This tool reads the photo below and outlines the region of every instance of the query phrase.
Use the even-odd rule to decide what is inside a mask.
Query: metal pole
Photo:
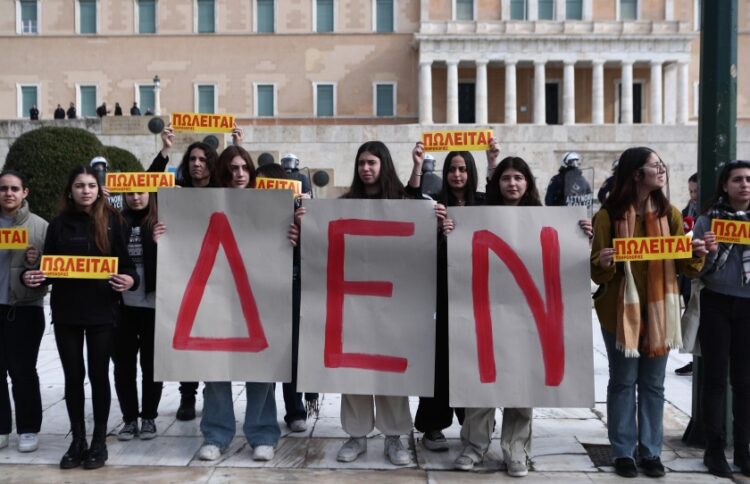
[[[719,170],[728,161],[736,158],[736,88],[737,66],[737,0],[701,1],[701,33],[698,162],[699,204],[704,210],[714,193]],[[700,400],[704,371],[701,358],[694,356],[693,375],[692,417],[682,439],[691,446],[705,447]],[[726,424],[727,445],[732,445],[732,405],[727,403]],[[731,402],[731,387],[727,384],[727,402]]]

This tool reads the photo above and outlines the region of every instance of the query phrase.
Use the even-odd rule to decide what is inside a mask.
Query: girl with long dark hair
[[[120,316],[122,292],[138,288],[139,277],[127,249],[127,225],[118,212],[107,203],[94,170],[86,165],[72,170],[66,184],[59,215],[50,222],[44,246],[46,255],[105,256],[117,257],[119,273],[111,275],[109,279],[47,279],[41,270],[27,270],[23,276],[26,287],[37,287],[46,283],[53,283],[50,302],[57,346],[65,378],[65,400],[74,440],[60,462],[60,468],[67,469],[77,467],[82,463],[87,470],[102,467],[107,459],[106,435],[110,404],[109,360],[112,354],[115,328]],[[87,446],[84,413],[84,379],[87,370],[91,387],[94,421],[94,427],[91,447]],[[84,339],[86,343],[87,369],[84,365]]]
[[[616,171],[614,185],[603,207],[594,217],[594,235],[591,254],[591,277],[600,287],[595,296],[594,302],[607,351],[610,377],[607,389],[608,432],[616,474],[625,477],[637,476],[636,457],[640,459],[641,468],[647,476],[658,477],[665,475],[660,458],[663,436],[664,379],[669,349],[681,346],[679,291],[676,277],[678,273],[695,277],[703,266],[703,258],[707,252],[705,242],[696,236],[692,241],[693,255],[690,259],[614,262],[613,238],[675,236],[684,235],[681,212],[670,204],[663,191],[667,183],[666,165],[652,149],[637,146],[622,153]]]
[[[712,474],[722,477],[731,477],[732,473],[725,456],[726,437],[725,426],[725,396],[728,376],[732,387],[732,399],[734,450],[734,462],[745,476],[750,476],[750,351],[750,249],[749,245],[726,243],[717,244],[710,225],[713,219],[732,220],[744,222],[750,221],[750,161],[737,160],[724,165],[718,178],[714,201],[707,212],[699,217],[694,228],[694,237],[704,238],[711,251],[699,276],[705,285],[700,294],[700,322],[698,337],[705,370],[701,395],[701,407],[706,439],[705,464]]]
[[[123,318],[116,331],[115,348],[113,357],[115,385],[124,424],[118,434],[120,440],[130,440],[137,436],[144,440],[155,438],[157,431],[155,421],[162,392],[162,382],[154,382],[154,352],[156,273],[156,244],[153,240],[153,232],[158,220],[157,193],[140,192],[124,194],[125,208],[122,214],[130,225],[128,252],[136,267],[141,283],[137,289],[123,294]],[[141,384],[141,403],[139,412],[137,380],[137,361],[140,352]],[[141,420],[140,429],[138,423],[139,416]]]

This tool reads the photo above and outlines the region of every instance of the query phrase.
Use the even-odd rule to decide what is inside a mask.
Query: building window
[[[154,84],[147,84],[145,85],[139,85],[137,91],[137,97],[136,101],[142,114],[150,111],[151,113],[155,113],[155,99]]]
[[[197,0],[197,33],[215,33],[215,0]]]
[[[271,117],[275,116],[275,106],[276,102],[275,97],[275,86],[272,84],[258,84],[256,87],[256,116],[261,117]]]
[[[376,83],[374,86],[375,108],[375,115],[378,117],[391,117],[395,116],[396,110],[396,83]]]
[[[474,0],[455,0],[455,20],[467,20],[469,21],[474,20]]]
[[[78,89],[78,95],[77,104],[79,108],[80,117],[96,117],[97,99],[97,86],[87,85],[81,85]]]
[[[322,84],[314,83],[314,109],[316,117],[331,117],[335,116],[335,84]]]
[[[195,106],[196,112],[201,113],[214,114],[216,111],[216,89],[215,85],[196,85],[195,89],[196,101]]]
[[[375,31],[379,33],[389,33],[394,32],[395,17],[394,14],[394,0],[375,0]]]
[[[566,11],[565,15],[567,20],[583,20],[583,9],[582,0],[566,0]]]
[[[78,0],[79,14],[79,34],[97,34],[97,0]]]
[[[543,20],[555,20],[555,0],[538,0],[538,19]]]
[[[20,85],[18,88],[18,112],[17,114],[19,118],[30,118],[30,109],[34,106],[39,107],[38,94],[38,86],[34,85]]]
[[[38,2],[35,0],[20,0],[16,2],[17,6],[17,33],[31,35],[38,34]]]
[[[638,0],[619,0],[620,14],[619,20],[637,20],[638,16]]]
[[[257,10],[257,20],[256,31],[259,33],[275,33],[275,0],[256,0]]]
[[[137,19],[138,29],[138,33],[143,34],[156,34],[156,0],[138,0]]]
[[[510,18],[513,20],[526,20],[526,0],[511,0],[510,5]]]
[[[315,2],[316,32],[326,33],[327,32],[334,32],[334,0],[314,0]]]

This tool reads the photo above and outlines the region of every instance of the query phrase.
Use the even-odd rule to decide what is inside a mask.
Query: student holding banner
[[[280,436],[275,399],[275,385],[270,383],[246,382],[246,408],[243,429],[248,442],[253,450],[253,459],[257,461],[270,461],[274,456],[274,450]],[[204,439],[204,443],[198,453],[199,459],[211,461],[218,459],[228,447],[234,437],[236,427],[232,395],[231,382],[205,382],[204,391],[204,407],[200,426]],[[224,150],[217,161],[214,179],[217,186],[232,188],[245,188],[252,187],[255,179],[255,168],[249,153],[241,147],[232,145]]]
[[[40,254],[44,249],[44,241],[48,225],[45,220],[31,212],[26,198],[29,192],[23,176],[18,172],[7,170],[0,173],[0,227],[4,230],[26,230],[25,242],[16,248],[4,248],[0,250],[0,377],[3,382],[0,386],[0,449],[8,446],[12,425],[12,418],[7,379],[8,374],[12,382],[16,421],[16,430],[19,436],[18,447],[19,452],[32,452],[38,448],[38,435],[42,421],[42,406],[38,375],[36,369],[38,353],[45,326],[43,304],[46,288],[28,288],[22,284],[21,275],[23,271],[38,267]]]
[[[50,222],[45,241],[45,255],[103,257],[117,257],[119,273],[111,275],[106,279],[47,278],[41,270],[29,270],[24,273],[23,280],[26,287],[35,288],[43,284],[53,283],[51,299],[52,320],[55,328],[55,337],[65,377],[65,399],[73,437],[72,443],[60,462],[60,468],[67,469],[77,467],[82,463],[87,470],[102,467],[107,459],[106,437],[110,403],[109,361],[112,354],[115,326],[119,320],[121,292],[137,288],[139,280],[135,267],[128,254],[126,238],[128,231],[127,225],[117,211],[107,203],[93,169],[87,166],[80,166],[71,171],[61,203],[62,211]],[[84,413],[85,397],[84,338],[86,342],[88,369],[94,415],[94,426],[91,448],[87,446]]]
[[[487,187],[486,205],[521,206],[542,206],[533,175],[527,163],[519,157],[505,157],[494,170]],[[528,460],[531,448],[533,408],[505,408],[503,412],[501,440],[501,446],[508,474],[515,477],[522,477],[528,474]],[[481,461],[489,448],[495,425],[495,408],[467,408],[461,431],[461,438],[464,448],[454,463],[455,468],[461,470],[470,470]],[[454,228],[454,221],[448,217],[444,224],[444,230],[447,234]],[[496,157],[499,152],[494,146],[488,153],[488,163],[493,164],[491,158]],[[583,231],[590,231],[590,221],[580,221]]]
[[[162,392],[162,382],[154,382],[154,348],[157,248],[152,236],[157,220],[157,200],[155,191],[124,194],[125,208],[123,215],[130,226],[128,245],[129,254],[135,264],[141,283],[135,291],[123,293],[123,317],[116,330],[114,356],[113,354],[115,387],[123,417],[124,424],[118,434],[119,440],[128,441],[137,436],[144,440],[155,438],[157,430],[155,423]],[[142,378],[141,387],[141,408],[139,413],[137,379],[137,362],[139,352]],[[138,423],[138,417],[142,418],[140,429]]]
[[[215,149],[206,143],[202,142],[194,142],[186,149],[181,162],[177,169],[176,178],[176,184],[185,187],[207,187],[216,186],[212,179],[213,170],[218,156]],[[199,382],[180,382],[179,390],[181,395],[181,400],[176,415],[177,420],[188,421],[192,420],[196,417],[195,403]],[[169,123],[161,132],[162,148],[152,162],[148,171],[164,171],[169,163],[169,154],[175,138],[174,130]],[[233,143],[237,145],[242,143],[243,132],[235,123],[232,133]]]
[[[714,201],[707,213],[699,217],[694,229],[694,237],[704,238],[711,251],[700,276],[705,286],[700,293],[700,323],[698,334],[705,373],[701,396],[701,406],[705,428],[706,446],[704,462],[710,473],[722,477],[731,477],[732,473],[725,456],[725,394],[728,375],[732,386],[734,435],[734,462],[745,476],[750,476],[750,351],[750,247],[747,234],[750,227],[750,161],[731,161],[723,166],[718,181]],[[746,229],[744,239],[734,243],[720,237],[718,245],[711,224],[713,220],[729,221],[739,227],[743,224]]]
[[[703,265],[703,258],[707,252],[705,242],[697,237],[692,240],[692,258],[615,262],[614,238],[684,236],[681,212],[671,205],[663,190],[667,182],[667,167],[653,150],[643,147],[629,148],[620,156],[613,188],[603,207],[595,216],[591,258],[591,278],[600,286],[593,298],[608,355],[610,377],[607,390],[608,431],[616,473],[623,477],[637,477],[636,457],[640,457],[640,466],[648,477],[661,477],[665,471],[660,459],[663,436],[664,379],[669,349],[681,346],[679,293],[676,274],[697,275]]]
[[[394,465],[407,465],[411,459],[408,451],[399,437],[412,431],[412,420],[407,396],[362,395],[344,394],[341,399],[341,419],[343,430],[351,436],[338,451],[337,460],[341,462],[351,462],[367,451],[367,436],[376,426],[385,436],[384,452],[389,461]],[[350,189],[341,197],[347,199],[399,199],[410,198],[397,175],[390,152],[385,144],[379,141],[369,141],[360,146],[355,157],[354,174]],[[299,229],[300,219],[305,213],[305,207],[297,209],[295,220],[289,231],[289,241],[296,246],[299,242],[300,233]],[[421,165],[415,162],[410,180],[417,180],[421,173]],[[444,208],[436,208],[436,213],[440,221],[445,215]]]
[[[454,411],[461,424],[464,420],[464,408],[453,409],[449,403],[449,388],[448,299],[447,240],[440,230],[438,236],[437,283],[436,338],[435,367],[435,384],[434,397],[420,397],[419,404],[415,418],[415,428],[424,434],[421,442],[426,449],[434,451],[445,451],[449,449],[447,441],[442,431],[452,425]],[[475,206],[484,204],[485,194],[477,191],[478,177],[475,161],[470,151],[450,151],[445,159],[442,172],[442,187],[437,197],[437,201],[447,207],[458,206]],[[487,152],[489,166],[494,167],[499,151],[497,140],[493,138],[490,142],[491,149]],[[418,141],[412,153],[416,163],[424,158],[424,144]]]

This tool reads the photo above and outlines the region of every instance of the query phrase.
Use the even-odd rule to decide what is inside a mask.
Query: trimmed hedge
[[[134,154],[125,149],[120,148],[116,146],[104,146],[106,155],[105,156],[109,162],[109,168],[111,171],[130,172],[144,171],[144,169],[140,162]]]
[[[66,127],[42,127],[22,135],[11,145],[5,161],[4,169],[14,169],[27,177],[29,191],[28,202],[33,212],[50,221],[58,212],[60,200],[70,171],[76,166],[89,164],[90,160],[96,156],[104,156],[112,160],[112,167],[121,171],[143,171],[142,166],[131,152],[114,147],[105,147],[95,135],[83,129]]]

